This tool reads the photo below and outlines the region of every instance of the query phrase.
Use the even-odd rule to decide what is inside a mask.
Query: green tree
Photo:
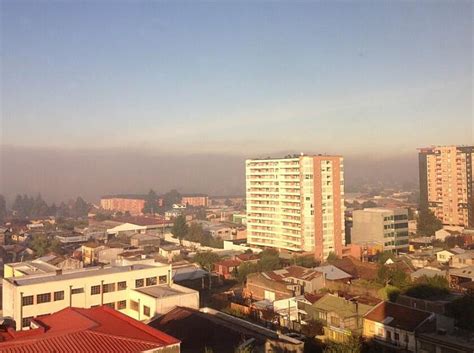
[[[201,224],[194,222],[189,227],[187,234],[185,238],[190,241],[194,242],[198,242],[201,243],[203,239],[204,233],[203,229]]]
[[[7,214],[6,201],[3,195],[0,194],[0,223],[2,223],[5,221]]]
[[[434,214],[431,210],[424,208],[419,211],[417,223],[417,234],[425,236],[432,236],[435,232],[443,227],[442,223]]]
[[[163,195],[163,204],[165,208],[166,209],[167,209],[171,208],[173,204],[179,204],[181,201],[182,197],[180,193],[176,190],[174,189],[168,192]]]
[[[204,269],[210,272],[213,268],[213,264],[219,261],[220,259],[219,255],[213,252],[209,251],[204,251],[206,252],[199,252],[193,257],[193,261],[197,263]]]
[[[377,255],[377,262],[380,264],[385,264],[385,263],[388,259],[392,259],[392,261],[395,257],[395,255],[390,251],[382,251],[384,252],[379,252]]]
[[[183,215],[179,215],[174,221],[174,223],[172,227],[171,232],[172,233],[174,238],[176,238],[180,240],[180,242],[185,238],[188,232],[188,225],[186,224],[186,220],[184,216]]]
[[[279,269],[282,267],[282,264],[277,251],[272,249],[267,249],[263,251],[262,251],[260,255],[259,265],[260,267],[260,271],[269,271]]]
[[[408,275],[403,271],[395,266],[381,265],[378,270],[377,277],[377,281],[381,284],[385,285],[389,284],[398,288],[403,289],[407,287],[410,283]]]
[[[294,265],[300,266],[308,268],[312,268],[317,266],[320,264],[319,263],[314,257],[310,255],[304,256],[296,256],[296,254],[293,258],[293,261]]]
[[[142,212],[146,214],[150,214],[154,215],[154,214],[159,212],[158,197],[156,193],[152,188],[147,195],[145,199],[145,203]]]
[[[447,279],[443,276],[435,275],[437,276],[431,277],[423,276],[416,280],[414,284],[406,289],[404,293],[405,294],[411,297],[422,299],[434,298],[439,297],[445,296],[450,293],[449,288],[449,283]]]
[[[81,197],[77,197],[74,203],[73,204],[71,211],[71,215],[76,218],[85,217],[87,216],[90,208],[90,205]]]

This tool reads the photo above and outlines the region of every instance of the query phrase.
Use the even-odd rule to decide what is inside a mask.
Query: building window
[[[150,278],[146,278],[146,286],[152,286],[157,284],[157,278],[155,277],[148,277]]]
[[[117,285],[117,289],[118,291],[125,290],[126,290],[127,286],[127,282],[125,281],[121,281],[123,282],[118,282]]]
[[[138,288],[143,287],[144,285],[144,279],[137,279],[135,282],[135,287]]]
[[[100,294],[100,285],[95,285],[91,287],[91,295],[95,295]]]
[[[397,342],[399,339],[399,333],[394,333],[394,338]]]
[[[143,314],[146,316],[150,317],[150,307],[146,306],[143,306]]]
[[[111,283],[107,284],[104,284],[102,288],[104,294],[105,293],[114,292],[115,290],[115,283]]]
[[[392,340],[392,336],[390,331],[387,331],[386,334],[386,338],[389,342],[390,341]]]
[[[57,291],[55,292],[54,293],[54,301],[64,300],[64,291]]]
[[[137,312],[139,311],[139,303],[135,301],[131,300],[130,301],[130,309]]]
[[[340,321],[339,317],[332,316],[331,319],[331,325],[338,327],[339,327],[340,323]]]
[[[31,322],[33,318],[31,317],[26,317],[22,319],[22,327],[30,327]]]
[[[121,300],[123,301],[118,301],[117,304],[117,310],[121,310],[126,309],[126,300]]]
[[[29,296],[24,296],[22,299],[22,305],[24,306],[33,305],[33,296],[31,295]]]
[[[71,294],[79,294],[84,293],[84,288],[74,288],[71,290]]]
[[[44,293],[42,294],[38,294],[36,300],[37,304],[49,302],[51,301],[51,293]]]
[[[115,303],[113,302],[109,302],[111,303],[106,303],[105,306],[107,306],[113,309],[115,309]]]

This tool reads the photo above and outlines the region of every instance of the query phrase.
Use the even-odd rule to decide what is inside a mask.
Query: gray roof
[[[171,287],[167,285],[155,285],[157,286],[153,286],[134,289],[139,292],[155,298],[160,298],[173,296],[178,295],[185,293],[185,292],[178,289],[174,286]]]
[[[421,268],[411,274],[411,277],[414,278],[418,278],[423,276],[430,277],[441,276],[445,277],[446,275],[446,271],[441,270],[437,270],[428,268]]]
[[[326,266],[321,266],[314,268],[315,270],[324,274],[326,279],[331,280],[339,280],[343,279],[352,278],[352,276],[351,275],[332,265],[324,265]]]
[[[7,280],[18,286],[27,285],[32,285],[42,283],[47,283],[53,281],[64,281],[91,276],[107,275],[112,274],[152,268],[156,267],[155,266],[143,264],[135,264],[130,266],[126,266],[104,267],[105,268],[98,267],[84,268],[79,270],[75,270],[64,272],[61,274],[51,273],[39,275],[35,275],[19,277],[14,277],[6,279]]]

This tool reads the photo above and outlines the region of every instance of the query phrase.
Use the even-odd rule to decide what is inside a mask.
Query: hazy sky
[[[472,92],[473,70],[473,1],[341,1],[271,2],[247,1],[187,2],[133,1],[1,1],[2,78],[2,145],[78,149],[127,148],[167,152],[175,152],[253,154],[284,150],[349,154],[378,150],[380,154],[415,153],[414,148],[429,144],[472,143],[473,129]]]
[[[213,1],[44,1],[1,0],[1,48],[0,191],[11,201],[16,193],[43,193],[46,199],[57,201],[81,195],[93,200],[103,193],[146,192],[151,186],[161,193],[175,187],[186,192],[207,192],[211,194],[234,194],[244,192],[244,159],[257,156],[277,156],[292,152],[343,154],[346,158],[346,178],[348,187],[359,180],[416,182],[416,147],[433,144],[473,144],[473,1]]]

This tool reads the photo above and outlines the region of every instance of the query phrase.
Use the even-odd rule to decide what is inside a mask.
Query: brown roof
[[[382,302],[371,311],[365,315],[365,319],[381,323],[388,326],[412,332],[426,320],[434,314],[429,312],[420,310],[405,306],[389,302]]]
[[[353,257],[349,256],[341,259],[338,259],[331,264],[336,267],[351,275],[355,278],[359,278],[367,280],[373,280],[377,278],[378,266],[374,263],[363,262]]]
[[[215,266],[233,267],[237,267],[242,263],[236,260],[231,259],[227,259],[219,262],[215,263]]]
[[[323,274],[313,269],[307,268],[300,266],[290,266],[283,269],[271,271],[264,272],[263,275],[268,278],[277,281],[284,281],[284,279],[291,277],[309,281],[317,277],[323,276],[321,275]]]

